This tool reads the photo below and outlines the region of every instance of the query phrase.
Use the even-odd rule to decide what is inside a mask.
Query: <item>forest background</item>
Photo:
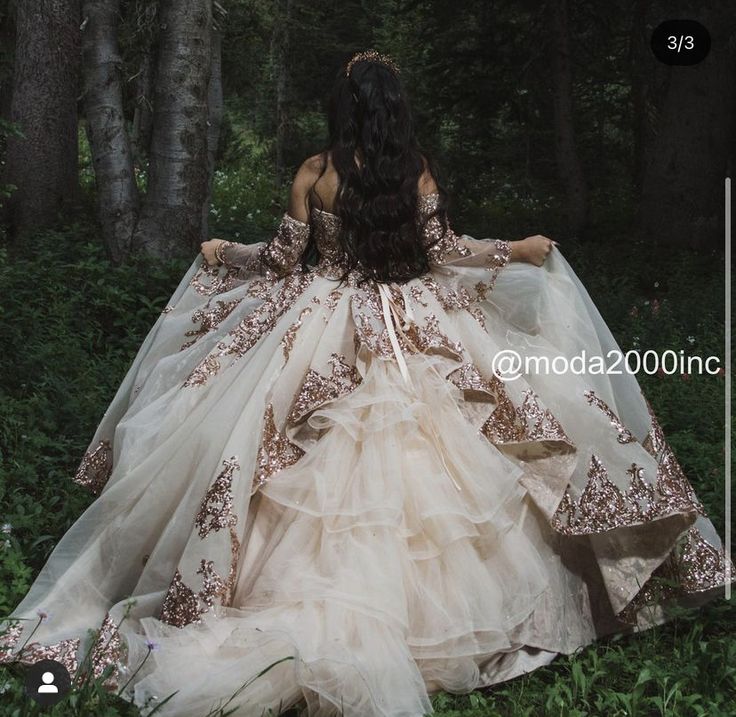
[[[326,147],[325,101],[337,71],[354,52],[373,47],[395,58],[412,101],[421,144],[437,160],[452,198],[450,217],[455,229],[478,238],[516,239],[539,232],[554,238],[588,289],[622,348],[724,356],[723,180],[733,172],[736,148],[736,13],[725,0],[694,3],[635,0],[466,0],[343,0],[0,0],[0,325],[3,342],[0,371],[0,615],[11,613],[59,538],[91,500],[70,478],[131,360],[204,239],[214,236],[248,243],[270,239],[285,208],[290,180],[301,161]],[[736,689],[736,608],[722,601],[643,634],[606,640],[526,677],[468,696],[438,695],[433,702],[439,715],[728,715]],[[659,372],[638,377],[680,461],[722,534],[724,527],[724,370],[719,376]],[[711,32],[712,52],[696,67],[666,66],[650,51],[651,32],[665,19],[696,18]],[[134,715],[132,708],[90,684],[75,697],[74,714]],[[0,669],[0,700],[10,715],[36,714],[22,693],[22,669]]]

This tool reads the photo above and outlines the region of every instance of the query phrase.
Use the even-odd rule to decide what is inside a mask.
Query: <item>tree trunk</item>
[[[203,207],[202,228],[201,241],[207,241],[209,232],[208,226],[210,205],[214,181],[214,174],[222,125],[224,102],[222,80],[222,36],[226,13],[224,9],[219,3],[215,3],[215,9],[212,33],[211,64],[211,70],[208,93],[208,131],[207,140],[208,162],[208,175],[207,196]]]
[[[722,245],[723,197],[723,183],[732,161],[733,135],[736,125],[736,60],[733,48],[727,43],[736,28],[727,7],[705,13],[699,19],[712,33],[713,41],[711,53],[698,65],[668,67],[669,85],[658,115],[655,133],[645,150],[645,168],[642,186],[640,231],[647,240],[656,243],[701,249]]]
[[[566,212],[569,231],[574,236],[580,236],[586,227],[588,218],[588,190],[581,161],[577,151],[573,118],[574,114],[572,98],[572,74],[570,58],[567,0],[552,0],[551,11],[553,94],[554,113],[555,147],[558,170],[566,193]]]
[[[125,124],[120,74],[121,60],[117,37],[117,23],[120,11],[120,0],[85,0],[83,7],[84,24],[83,39],[83,55],[85,75],[85,108],[88,134],[95,173],[98,213],[105,249],[112,262],[120,262],[127,254],[136,223],[139,203],[130,144]]]
[[[645,0],[634,0],[629,37],[629,52],[628,61],[631,86],[633,150],[632,163],[632,173],[635,197],[640,194],[643,176],[643,150],[647,129],[647,70],[649,66],[649,57],[646,56],[647,46],[646,20],[647,16]]]
[[[277,177],[279,181],[284,181],[285,165],[284,153],[287,141],[289,117],[288,89],[290,28],[292,5],[292,0],[280,0],[280,15],[276,19],[276,25],[274,33],[274,52],[276,91],[276,117],[275,160]]]
[[[131,135],[131,143],[135,160],[138,166],[144,167],[146,163],[146,158],[149,150],[153,126],[153,111],[154,73],[155,66],[153,50],[146,52],[142,59],[138,75],[136,79],[135,104]]]
[[[2,61],[0,79],[0,117],[9,121],[11,112],[12,90],[12,56],[14,51],[16,31],[15,24],[15,12],[13,6],[7,6],[0,14],[0,47],[2,51]]]
[[[161,0],[158,66],[154,104],[155,117],[149,162],[148,189],[134,237],[134,245],[150,254],[165,258],[190,254],[198,249],[201,240],[203,208],[208,195],[208,165],[207,146],[208,96],[211,56],[212,0],[191,0],[185,3],[174,0]]]
[[[154,112],[153,101],[155,84],[156,56],[156,47],[158,32],[158,2],[155,0],[145,7],[144,34],[139,70],[135,79],[135,105],[131,135],[131,144],[135,163],[142,168],[146,167],[153,127],[153,116]]]
[[[77,98],[79,87],[79,0],[25,0],[17,4],[14,74],[10,119],[19,125],[25,137],[13,137],[8,140],[5,170],[2,183],[16,184],[17,188],[6,204],[7,219],[14,233],[53,224],[61,211],[75,204],[78,198],[78,183]]]

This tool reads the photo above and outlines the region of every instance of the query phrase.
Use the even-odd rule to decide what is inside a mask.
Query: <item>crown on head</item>
[[[382,54],[373,49],[369,50],[357,53],[353,56],[347,65],[346,72],[346,76],[350,76],[351,70],[354,64],[358,62],[365,61],[377,62],[385,66],[389,69],[397,76],[400,72],[398,67],[391,57]]]

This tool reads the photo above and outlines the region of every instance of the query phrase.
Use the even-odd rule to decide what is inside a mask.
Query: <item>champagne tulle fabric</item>
[[[95,675],[112,665],[108,684],[147,712],[175,692],[156,714],[197,717],[226,702],[241,716],[302,704],[310,715],[417,717],[432,712],[429,695],[440,689],[463,693],[519,675],[614,630],[639,629],[663,620],[663,597],[705,599],[716,594],[728,575],[721,542],[678,467],[633,375],[528,374],[490,390],[493,356],[504,348],[537,355],[605,354],[618,346],[570,266],[557,249],[542,268],[514,263],[500,268],[489,292],[471,290],[490,276],[482,266],[437,266],[428,281],[414,279],[404,287],[425,351],[402,350],[409,383],[384,333],[382,305],[374,288],[342,287],[320,274],[296,271],[275,281],[251,272],[228,283],[225,268],[211,269],[195,260],[143,344],[98,429],[76,478],[101,493],[61,540],[13,617],[26,619],[6,634],[4,659],[52,656],[75,669],[89,648]],[[679,588],[657,600],[651,577],[676,571]],[[35,624],[37,609],[51,614],[19,653]],[[88,649],[87,631],[102,626],[102,633]]]

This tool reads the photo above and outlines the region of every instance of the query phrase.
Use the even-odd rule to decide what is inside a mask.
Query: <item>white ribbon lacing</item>
[[[405,333],[416,320],[409,299],[402,285],[391,284],[398,288],[402,296],[404,307],[400,308],[396,305],[386,284],[380,282],[376,282],[381,299],[385,325],[389,334],[389,338],[403,378],[405,382],[410,388],[414,389],[414,385],[411,379],[405,359],[401,350],[396,330],[397,328],[409,345],[427,361],[424,355]],[[447,465],[440,449],[440,438],[430,412],[427,412],[428,422],[437,441],[435,447],[444,468],[457,490],[463,490],[454,477],[455,472]],[[435,366],[427,362],[434,371],[444,380],[442,376]]]

